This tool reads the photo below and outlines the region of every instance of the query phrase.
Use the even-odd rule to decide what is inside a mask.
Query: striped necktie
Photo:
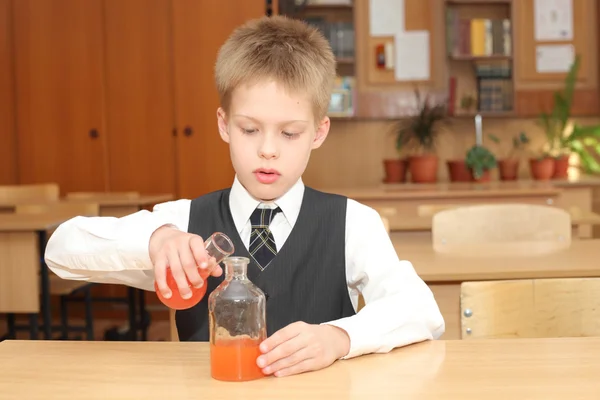
[[[255,209],[250,218],[252,230],[251,231],[249,251],[250,255],[254,258],[260,269],[262,271],[269,265],[277,253],[277,249],[274,240],[273,235],[269,227],[272,220],[277,213],[281,211],[279,207],[275,209],[271,209],[259,208]]]

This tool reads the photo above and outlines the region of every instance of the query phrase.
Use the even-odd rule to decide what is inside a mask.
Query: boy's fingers
[[[184,271],[187,276],[187,278],[192,285],[197,288],[201,287],[203,284],[203,280],[200,275],[198,269],[196,262],[192,253],[189,248],[185,248],[180,250],[179,255],[180,261],[182,265]]]
[[[260,345],[260,349],[262,353],[266,353],[272,350],[281,344],[291,339],[300,334],[301,330],[299,325],[293,323],[279,330],[269,337],[263,341]]]
[[[208,267],[208,257],[202,237],[196,235],[191,238],[189,242],[189,246],[191,250],[197,265],[201,268],[205,268]]]
[[[185,274],[182,267],[180,260],[178,251],[175,249],[168,252],[168,260],[172,275],[178,287],[180,295],[183,299],[187,299],[191,297],[191,291]]]
[[[213,257],[211,257],[209,261],[210,275],[215,276],[213,277],[218,277],[222,275],[222,269],[219,264],[216,263],[216,259]]]
[[[162,296],[166,298],[170,298],[172,294],[171,291],[167,285],[166,279],[167,259],[165,258],[159,258],[154,265],[155,279],[158,289]]]

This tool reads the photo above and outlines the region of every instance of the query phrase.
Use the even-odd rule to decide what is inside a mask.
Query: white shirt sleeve
[[[46,247],[45,260],[50,270],[63,279],[78,280],[99,283],[122,284],[146,290],[154,291],[154,279],[153,268],[148,249],[150,237],[155,230],[164,225],[170,225],[187,232],[191,200],[177,200],[156,205],[152,212],[144,210],[120,218],[110,217],[75,217],[61,224],[50,237]]]
[[[369,353],[384,353],[398,347],[426,340],[437,339],[444,333],[445,327],[444,321],[432,292],[417,274],[409,261],[400,260],[378,213],[371,208],[349,199],[346,218],[346,269],[348,285],[351,292],[355,290],[363,294],[365,305],[356,315],[327,323],[344,329],[350,337],[350,352],[343,358],[350,358]]]

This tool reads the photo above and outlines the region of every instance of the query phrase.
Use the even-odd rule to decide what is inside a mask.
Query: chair
[[[600,278],[570,278],[566,279],[533,279],[475,282],[464,282],[461,286],[461,330],[463,339],[524,338],[567,337],[600,336]]]
[[[571,219],[569,213],[561,209],[548,206],[525,204],[490,204],[484,205],[467,206],[444,210],[435,214],[432,221],[432,240],[434,251],[438,253],[473,257],[482,256],[486,257],[503,255],[528,256],[547,254],[569,248],[571,241]]]
[[[77,332],[85,330],[86,334],[88,340],[94,340],[93,316],[91,290],[93,283],[70,280],[65,280],[50,272],[49,275],[49,283],[50,295],[58,296],[60,300],[61,312],[61,323],[60,328],[62,339],[68,339],[69,332],[73,331]],[[52,203],[37,203],[21,204],[16,206],[16,213],[27,214],[37,214],[48,213],[74,216],[95,216],[99,215],[99,205],[95,203],[85,203],[56,202]],[[68,303],[81,300],[78,295],[83,295],[83,300],[85,307],[85,325],[83,328],[78,326],[69,326],[68,321]],[[51,321],[44,321],[44,323],[51,323]]]
[[[0,204],[15,204],[26,203],[34,201],[39,202],[51,202],[59,200],[60,193],[59,186],[55,183],[43,183],[41,184],[6,185],[0,185]]]
[[[179,341],[178,333],[176,325],[176,321],[175,316],[176,311],[170,308],[169,309],[169,313],[170,333],[170,340],[173,341]]]

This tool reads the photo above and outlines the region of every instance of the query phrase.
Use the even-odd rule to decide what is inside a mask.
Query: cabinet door
[[[14,115],[15,110],[14,105],[15,98],[14,83],[13,54],[11,20],[11,0],[0,0],[0,71],[4,71],[0,76],[0,185],[17,183],[16,138]]]
[[[192,198],[208,192],[229,187],[233,181],[234,173],[230,160],[228,147],[220,138],[218,133],[216,115],[219,102],[214,80],[214,66],[218,50],[234,29],[245,21],[265,15],[265,0],[236,0],[225,8],[220,0],[173,0],[174,55],[176,100],[176,118],[178,129],[177,157],[179,192],[179,197]]]
[[[573,39],[562,41],[558,40],[540,41],[535,38],[535,0],[521,0],[513,2],[514,56],[515,71],[516,111],[518,115],[523,117],[536,116],[544,110],[550,111],[553,103],[554,91],[563,90],[566,73],[562,72],[539,72],[536,58],[538,45],[572,45],[576,54],[580,54],[581,62],[577,82],[576,92],[573,100],[572,115],[577,116],[584,116],[597,115],[599,108],[598,97],[598,6],[595,0],[578,0],[572,2],[573,12]]]
[[[103,121],[103,59],[102,0],[18,0],[13,2],[13,11],[16,90],[17,94],[18,164],[20,183],[55,182],[60,185],[62,194],[69,191],[100,191],[106,189],[105,149],[105,129]]]
[[[171,39],[170,0],[105,0],[106,60],[106,109],[108,138],[109,186],[112,191],[134,190],[144,193],[175,193],[174,114],[171,60]]]

